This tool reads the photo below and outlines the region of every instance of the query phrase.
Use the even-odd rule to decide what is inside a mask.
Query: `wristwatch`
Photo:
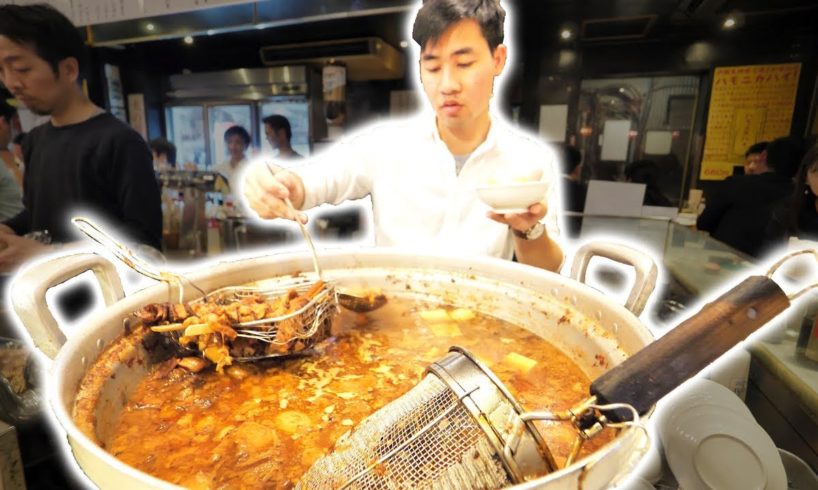
[[[545,225],[540,222],[536,223],[524,232],[514,229],[511,230],[515,236],[525,240],[534,240],[538,239],[544,235],[545,231]]]

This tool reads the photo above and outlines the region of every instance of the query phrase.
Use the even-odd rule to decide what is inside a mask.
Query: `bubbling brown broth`
[[[570,359],[544,339],[520,327],[464,309],[393,298],[381,309],[363,315],[344,311],[333,322],[334,337],[322,345],[318,356],[252,365],[231,366],[221,375],[211,369],[195,374],[178,367],[169,371],[156,368],[140,383],[123,410],[112,436],[100,442],[106,450],[131,466],[169,482],[195,489],[226,488],[291,488],[316,459],[332,450],[334,442],[368,415],[405,393],[422,378],[426,366],[442,358],[453,344],[468,349],[487,365],[527,409],[564,410],[588,395],[589,380]],[[563,463],[576,433],[568,424],[540,424],[541,431],[558,463]],[[612,434],[604,434],[588,444],[583,453],[588,454],[612,438]]]

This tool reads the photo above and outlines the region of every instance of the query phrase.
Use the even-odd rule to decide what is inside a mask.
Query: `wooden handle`
[[[592,383],[590,390],[600,404],[617,403],[626,403],[633,406],[641,414],[647,412],[657,401],[743,340],[789,306],[790,302],[787,296],[775,282],[765,276],[752,276],[714,301],[704,306],[700,312],[683,322],[667,334],[601,376]],[[604,413],[613,422],[629,421],[632,414],[624,409]]]

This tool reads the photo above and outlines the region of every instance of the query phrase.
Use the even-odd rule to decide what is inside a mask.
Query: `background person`
[[[758,174],[772,171],[766,164],[767,154],[766,150],[769,143],[765,141],[766,142],[760,142],[750,146],[746,152],[745,155],[744,171],[745,175]]]
[[[767,148],[766,167],[770,170],[762,173],[736,176],[726,179],[718,189],[707,194],[706,199],[707,205],[697,221],[697,229],[710,232],[711,236],[751,256],[760,257],[766,252],[769,239],[767,229],[776,209],[791,198],[794,188],[793,177],[797,170],[797,163],[801,158],[801,147],[798,141],[791,138],[779,138],[770,143]]]
[[[22,172],[15,157],[11,144],[13,140],[13,127],[12,122],[17,113],[16,109],[10,105],[5,100],[0,98],[0,160],[2,160],[3,165],[12,176],[18,187],[22,187]]]
[[[142,137],[126,124],[94,104],[83,94],[80,84],[84,45],[79,32],[62,13],[46,5],[16,6],[0,5],[0,80],[23,105],[36,114],[49,116],[49,121],[31,130],[23,142],[25,169],[23,197],[24,210],[0,226],[0,241],[6,245],[0,253],[0,270],[12,270],[29,258],[50,250],[44,243],[21,236],[31,232],[47,232],[55,242],[70,242],[80,236],[70,222],[71,215],[79,211],[91,211],[118,230],[119,236],[161,250],[162,217],[158,185],[152,168],[150,151]]]
[[[292,131],[289,121],[286,117],[279,115],[271,115],[263,119],[265,129],[265,133],[267,140],[273,149],[277,151],[277,158],[285,160],[296,159],[304,158],[291,147]]]
[[[247,130],[241,126],[236,125],[227,129],[224,134],[224,140],[227,146],[229,156],[228,160],[213,167],[212,171],[219,173],[227,179],[231,189],[235,189],[236,185],[237,177],[241,168],[246,161],[246,152],[251,143],[251,137]]]
[[[176,146],[165,138],[154,138],[149,144],[152,153],[153,161],[153,166],[155,171],[172,170],[176,168]]]

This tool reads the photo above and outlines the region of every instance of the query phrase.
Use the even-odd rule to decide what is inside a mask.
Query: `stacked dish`
[[[664,447],[667,461],[681,489],[751,490],[787,490],[787,478],[778,450],[769,435],[759,426],[746,406],[733,392],[715,382],[703,379],[692,379],[677,393],[664,402],[658,413],[657,428]]]

